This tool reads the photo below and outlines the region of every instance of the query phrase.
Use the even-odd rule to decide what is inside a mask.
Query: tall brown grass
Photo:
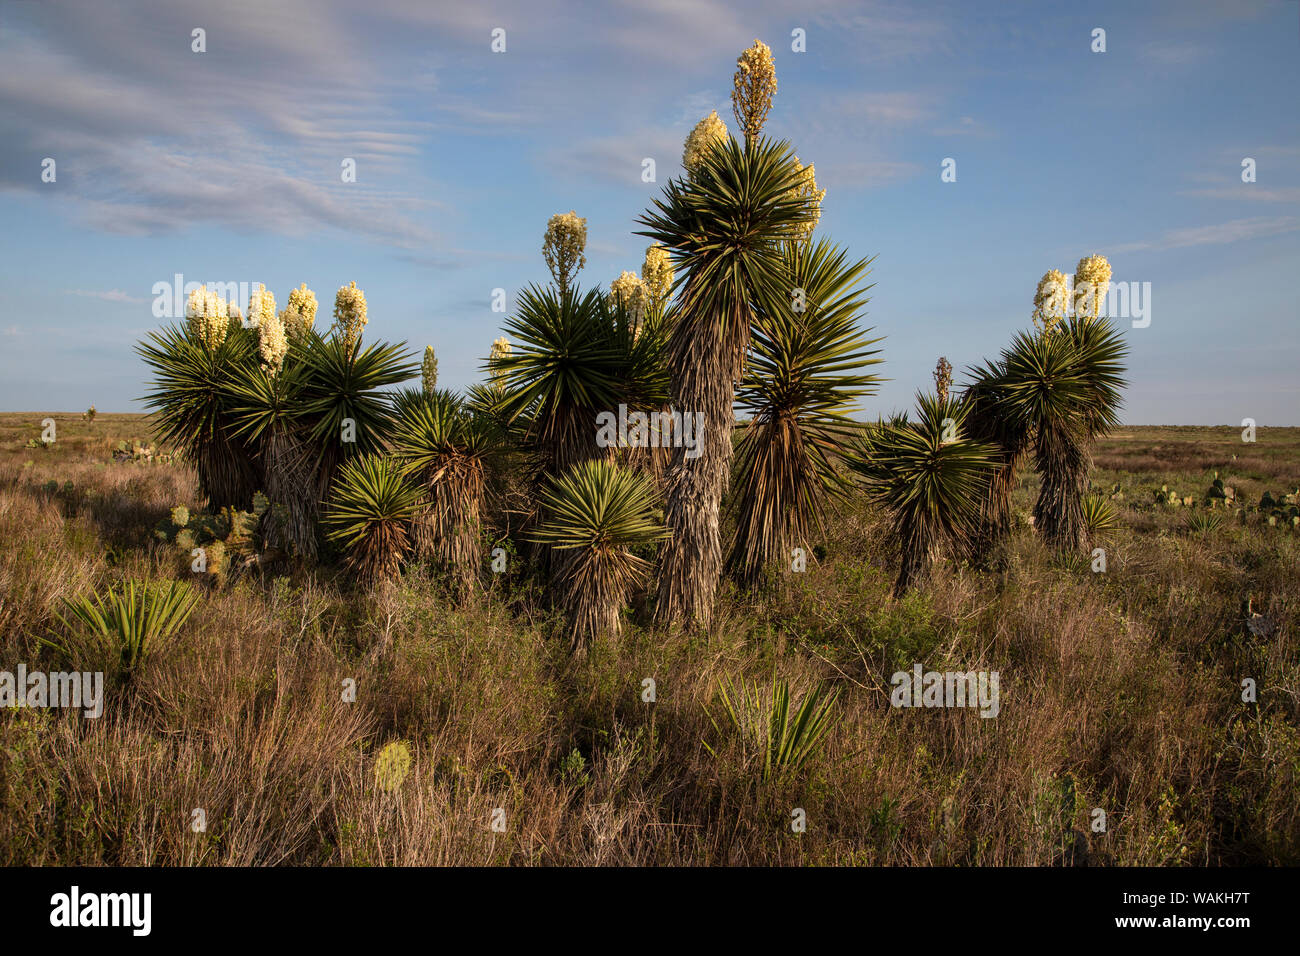
[[[882,551],[879,517],[856,505],[829,524],[821,558],[762,600],[724,593],[707,636],[630,624],[617,642],[597,642],[583,662],[571,662],[556,618],[518,580],[497,581],[464,607],[417,569],[393,588],[365,594],[327,571],[270,579],[247,575],[225,591],[209,591],[174,645],[144,662],[129,688],[114,688],[98,721],[55,710],[0,710],[0,862],[11,864],[271,865],[276,864],[1031,864],[1294,864],[1300,862],[1300,590],[1297,534],[1250,523],[1195,537],[1135,492],[1124,499],[1105,575],[1052,555],[1021,525],[996,572],[945,564],[922,593],[891,600],[894,557]],[[172,577],[176,564],[150,529],[178,503],[197,508],[194,476],[180,465],[111,464],[105,434],[146,437],[140,420],[101,415],[48,450],[22,448],[41,416],[0,416],[0,670],[57,666],[35,639],[57,629],[59,601],[129,577]],[[830,734],[802,772],[765,783],[745,759],[744,745],[711,726],[719,679],[770,682],[774,675],[802,689],[826,680],[841,689]],[[889,675],[920,661],[928,670],[999,670],[1002,710],[992,721],[971,710],[901,710],[888,706]],[[1123,434],[1099,446],[1097,480],[1149,485]],[[391,794],[375,784],[374,757],[391,740],[406,740],[414,757],[409,778]],[[1273,626],[1269,637],[1252,636],[1239,608],[1248,595]],[[1293,446],[1268,460],[1294,485],[1300,477]],[[1180,477],[1191,489],[1209,473],[1191,461]],[[1020,514],[1034,501],[1031,480],[1015,493]],[[1241,702],[1241,680],[1256,680],[1258,704]],[[1091,831],[1094,808],[1106,810],[1107,832]],[[807,832],[791,832],[794,809],[806,811]],[[206,832],[191,830],[194,809],[206,812]],[[656,703],[642,701],[644,679],[654,679]]]

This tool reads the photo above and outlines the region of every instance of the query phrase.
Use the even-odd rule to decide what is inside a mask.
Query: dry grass
[[[1300,483],[1300,429],[1261,429],[1256,446],[1241,446],[1239,429],[1126,429],[1098,449],[1094,481],[1126,488],[1104,576],[1055,560],[1022,527],[999,571],[941,567],[924,594],[893,602],[888,596],[894,568],[875,515],[855,506],[833,523],[823,552],[775,598],[749,604],[725,592],[708,638],[629,623],[618,643],[599,643],[576,665],[528,580],[509,575],[461,609],[433,579],[411,572],[396,587],[363,596],[327,572],[274,579],[247,576],[228,590],[208,593],[174,645],[148,662],[129,687],[113,688],[99,721],[57,711],[0,710],[0,862],[7,864],[1058,864],[1300,864],[1300,586],[1300,534],[1234,520],[1207,536],[1186,533],[1183,513],[1153,505],[1148,491],[1166,483],[1200,496],[1216,469],[1246,494],[1291,491]],[[197,506],[193,475],[181,466],[112,463],[118,439],[149,436],[138,416],[61,417],[54,449],[25,449],[44,415],[0,415],[0,670],[56,666],[35,639],[57,629],[58,600],[131,577],[169,577],[176,562],[150,530],[175,505]],[[719,740],[707,717],[720,675],[767,682],[775,672],[799,689],[827,679],[843,688],[832,731],[804,773],[764,784],[736,740]],[[888,707],[889,675],[920,661],[929,670],[999,670],[1002,711],[994,721],[967,710],[901,710]],[[375,786],[374,755],[390,740],[407,740],[414,758],[409,778],[392,794]],[[1240,605],[1249,596],[1273,626],[1265,638],[1248,632]],[[1241,702],[1242,677],[1258,682],[1259,704]],[[1020,513],[1033,503],[1032,475],[1015,494]],[[1107,811],[1107,833],[1089,831],[1093,807]],[[807,811],[807,833],[790,832],[793,808]],[[643,678],[655,679],[657,704],[641,702]],[[193,809],[206,811],[206,833],[190,830]],[[356,702],[341,700],[346,679],[356,680]],[[504,810],[504,831],[490,827],[496,809]]]

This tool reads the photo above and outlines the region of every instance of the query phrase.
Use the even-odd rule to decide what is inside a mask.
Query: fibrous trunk
[[[1064,424],[1042,427],[1038,436],[1036,455],[1041,482],[1039,495],[1034,509],[1035,525],[1048,545],[1059,550],[1077,551],[1084,547],[1086,536],[1082,508],[1090,457],[1085,438]]]
[[[479,585],[481,510],[485,486],[482,463],[477,460],[462,459],[445,464],[428,478],[427,506],[414,522],[414,542],[417,556],[431,560],[447,574],[457,598],[463,600],[475,591]]]
[[[734,389],[749,334],[748,316],[733,315],[696,323],[681,321],[674,329],[670,348],[675,410],[697,414],[698,457],[688,457],[686,447],[674,446],[668,474],[665,521],[672,534],[663,551],[655,613],[658,623],[681,622],[707,626],[712,618],[722,563],[719,523],[722,499],[728,486],[732,448]]]
[[[265,539],[270,546],[285,553],[313,561],[317,558],[316,527],[319,510],[318,476],[313,466],[309,448],[288,426],[276,425],[268,434],[262,455],[266,481],[266,493],[271,505],[264,518]]]

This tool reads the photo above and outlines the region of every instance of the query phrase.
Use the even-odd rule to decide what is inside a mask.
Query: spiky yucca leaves
[[[1124,368],[1122,362],[1127,348],[1112,324],[1105,320],[1074,317],[1052,334],[1019,334],[1002,354],[1001,375],[1002,404],[1010,426],[1033,436],[1034,461],[1042,481],[1034,511],[1035,526],[1049,544],[1057,549],[1078,550],[1087,542],[1082,506],[1091,459],[1091,441],[1117,424]]]
[[[169,641],[190,616],[200,597],[188,584],[181,582],[148,583],[127,580],[121,592],[112,587],[104,594],[63,600],[65,613],[58,616],[71,635],[66,642],[44,640],[74,666],[119,666],[128,675],[153,652]]]
[[[316,460],[309,437],[309,423],[305,416],[303,398],[306,371],[298,343],[291,343],[282,367],[273,374],[259,365],[252,364],[236,369],[225,384],[234,434],[258,450],[258,459],[264,479],[265,493],[272,506],[262,515],[263,536],[269,547],[290,556],[313,562],[318,555],[317,532],[320,498]]]
[[[171,326],[149,333],[148,340],[137,345],[136,350],[153,372],[153,391],[145,396],[146,407],[157,414],[157,442],[172,444],[178,452],[194,463],[202,491],[213,511],[229,506],[246,511],[261,483],[252,448],[232,435],[225,385],[234,370],[256,365],[257,338],[237,326],[214,348],[209,348],[191,328]]]
[[[741,378],[754,306],[774,313],[793,288],[782,259],[781,242],[797,240],[812,213],[795,192],[800,181],[799,166],[788,144],[759,140],[740,145],[730,138],[709,148],[687,179],[671,181],[651,210],[637,220],[647,228],[640,233],[668,249],[681,280],[678,315],[670,334],[667,352],[675,409],[703,416],[698,458],[686,458],[686,448],[675,447],[667,478],[667,521],[674,534],[663,554],[655,615],[662,622],[693,621],[705,626],[711,621],[722,563],[719,520],[722,499],[729,481],[732,446],[734,385]]]
[[[328,537],[345,547],[345,564],[363,586],[369,587],[397,578],[403,560],[410,548],[409,526],[419,510],[420,491],[405,479],[403,468],[397,460],[371,453],[346,463],[341,467],[323,514],[323,521]]]
[[[1089,544],[1104,542],[1112,536],[1118,527],[1118,516],[1111,502],[1106,496],[1099,494],[1088,494],[1082,500],[1082,511],[1085,534]]]
[[[619,633],[621,626],[620,614],[631,588],[646,577],[650,564],[631,550],[657,542],[669,535],[657,513],[659,501],[647,477],[604,460],[591,460],[574,465],[562,476],[551,479],[541,496],[546,519],[530,534],[532,540],[572,554],[572,560],[565,561],[559,585],[561,606],[565,609],[569,635],[574,652],[581,655],[598,635]]]
[[[750,416],[742,428],[734,471],[737,530],[728,560],[728,570],[742,586],[753,587],[761,582],[765,569],[779,558],[788,558],[794,545],[805,545],[814,525],[820,527],[827,502],[848,490],[838,463],[859,426],[850,416],[860,398],[874,393],[878,378],[864,369],[879,362],[878,350],[856,322],[867,301],[867,288],[859,285],[871,261],[849,262],[844,251],[823,239],[815,244],[787,243],[783,252],[793,285],[804,293],[797,299],[785,299],[775,313],[759,312],[755,323],[749,368],[735,399],[739,408]]]
[[[1016,487],[1019,473],[1032,448],[1032,434],[1009,414],[1002,383],[1004,369],[999,363],[988,362],[969,370],[972,380],[962,397],[969,410],[965,430],[972,439],[992,446],[995,450],[993,465],[983,495],[977,531],[970,539],[970,558],[979,561],[987,560],[998,543],[1007,537],[1013,525],[1012,497]]]
[[[328,493],[338,467],[348,459],[380,451],[387,442],[393,419],[390,395],[385,390],[414,376],[420,370],[403,343],[378,343],[362,347],[361,339],[335,334],[324,337],[310,329],[304,340],[302,358],[304,366],[303,417],[308,424],[307,437],[311,444],[317,469],[318,496],[323,499]]]
[[[966,438],[962,430],[970,407],[949,398],[917,394],[917,421],[884,423],[869,427],[859,453],[849,463],[862,475],[869,497],[889,511],[893,533],[901,551],[901,567],[893,592],[899,596],[926,578],[935,559],[962,546],[978,526],[982,492],[996,453],[993,447]]]
[[[733,731],[740,737],[747,756],[761,763],[761,779],[767,781],[798,769],[813,755],[831,726],[832,711],[840,691],[821,683],[802,696],[791,710],[792,698],[788,681],[774,679],[769,689],[740,680],[733,685],[725,678],[719,680],[718,694],[722,709]],[[707,714],[715,731],[722,735],[722,727],[712,714]],[[706,743],[706,749],[716,757],[716,751]]]
[[[424,492],[424,500],[413,522],[415,551],[418,556],[430,559],[449,576],[458,595],[465,598],[477,588],[482,557],[479,541],[486,486],[486,463],[495,446],[495,429],[491,422],[474,413],[458,396],[444,390],[428,392],[399,393],[392,449],[413,483]]]
[[[614,449],[598,447],[596,416],[623,403],[636,407],[664,396],[666,383],[656,335],[638,334],[627,311],[598,290],[560,295],[553,290],[531,286],[521,293],[517,313],[504,326],[512,341],[512,352],[489,362],[489,370],[498,377],[502,393],[495,403],[495,412],[521,430],[524,444],[535,453],[537,477],[560,475],[576,462],[612,456]]]

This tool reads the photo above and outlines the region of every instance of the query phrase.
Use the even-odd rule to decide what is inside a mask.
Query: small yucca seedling
[[[1105,540],[1115,533],[1118,526],[1118,516],[1112,504],[1103,494],[1090,494],[1085,496],[1082,502],[1082,512],[1085,532],[1089,541],[1096,542]]]
[[[345,562],[365,587],[396,578],[410,545],[408,528],[419,508],[419,491],[404,480],[402,468],[398,463],[375,454],[370,454],[344,465],[339,474],[323,520],[329,538],[343,545],[346,550]]]
[[[838,697],[838,690],[819,683],[796,703],[792,702],[788,681],[774,679],[770,689],[740,681],[733,685],[724,677],[719,682],[719,699],[728,724],[741,737],[747,756],[761,760],[763,781],[802,766],[816,750],[830,728],[832,709]],[[709,718],[715,730],[722,735],[723,729],[710,712]],[[716,757],[716,751],[706,742],[706,749]]]
[[[64,600],[66,615],[60,614],[59,618],[71,635],[66,642],[44,641],[73,662],[89,653],[118,660],[128,675],[153,652],[170,640],[190,616],[198,600],[198,594],[182,581],[151,584],[129,580],[120,594],[112,587],[105,595]]]
[[[1222,525],[1222,516],[1214,512],[1201,511],[1190,514],[1187,519],[1186,525],[1189,532],[1202,535],[1212,533]]]

